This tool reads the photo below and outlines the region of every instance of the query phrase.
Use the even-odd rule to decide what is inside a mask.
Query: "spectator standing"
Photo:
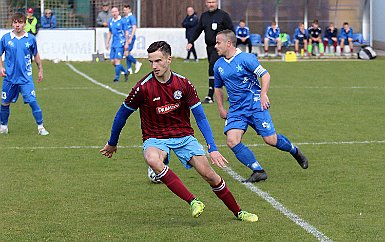
[[[4,78],[2,86],[2,99],[0,111],[0,119],[1,123],[0,130],[0,134],[8,134],[8,122],[10,114],[10,106],[17,98],[20,92],[23,97],[24,103],[28,103],[32,110],[32,114],[36,122],[38,130],[38,134],[44,136],[50,133],[44,128],[42,111],[36,99],[36,94],[32,77],[32,57],[34,55],[38,70],[38,78],[37,82],[40,83],[43,78],[43,69],[41,60],[38,52],[36,39],[34,35],[29,34],[25,32],[26,17],[25,17],[24,13],[16,13],[11,17],[13,30],[2,37],[0,41],[0,73]],[[5,53],[4,66],[1,56]]]
[[[268,55],[269,44],[273,44],[277,46],[277,52],[278,50],[277,56],[281,56],[281,40],[279,36],[280,36],[280,29],[277,24],[276,21],[272,21],[272,24],[266,28],[265,34],[264,37],[264,48],[265,54],[264,52],[264,57],[267,57]]]
[[[98,14],[96,21],[96,27],[108,27],[108,22],[112,17],[111,12],[110,14],[109,3],[106,1],[102,3],[102,9]]]
[[[294,37],[295,52],[298,57],[299,55],[299,47],[302,46],[303,46],[304,50],[304,56],[307,56],[308,42],[309,35],[308,34],[308,30],[304,28],[304,23],[301,22],[295,30]]]
[[[342,29],[341,27],[340,38],[340,44],[341,52],[343,55],[344,51],[344,47],[345,45],[349,45],[351,54],[353,55],[353,29],[350,27],[348,22],[345,22],[343,25]]]
[[[319,26],[318,20],[313,20],[312,25],[312,26],[308,28],[309,37],[308,50],[309,55],[312,55],[313,53],[313,45],[319,47],[319,51],[321,56],[324,54],[324,50],[321,36],[322,30]]]
[[[187,7],[187,14],[185,18],[182,23],[182,26],[186,29],[185,33],[187,41],[192,37],[197,28],[199,20],[197,15],[194,10],[193,7]],[[188,50],[187,51],[187,56],[185,60],[187,62],[189,61],[191,53],[194,55],[194,60],[197,61],[199,61],[198,60],[194,44],[192,44],[192,47]]]
[[[250,38],[250,33],[249,29],[246,25],[245,20],[240,20],[239,24],[236,29],[235,33],[236,35],[237,41],[236,45],[237,47],[242,44],[243,45],[247,45],[250,54],[252,51],[252,44]]]
[[[333,45],[334,49],[334,53],[338,52],[337,51],[338,39],[338,32],[336,28],[335,27],[333,22],[332,21],[329,25],[329,26],[325,31],[323,42],[325,50],[328,45]]]
[[[205,205],[188,190],[181,180],[169,167],[170,151],[172,150],[187,170],[194,167],[204,180],[208,182],[212,190],[223,202],[235,216],[239,220],[255,223],[258,219],[257,215],[242,211],[225,182],[212,168],[209,163],[202,145],[196,139],[190,123],[190,112],[192,112],[203,135],[208,145],[209,156],[212,163],[222,168],[226,166],[227,160],[218,152],[210,126],[203,109],[194,86],[188,79],[170,70],[172,60],[171,55],[171,46],[162,40],[151,44],[147,50],[152,72],[148,74],[135,85],[121,106],[116,115],[113,123],[110,138],[106,145],[99,151],[105,156],[111,158],[116,151],[119,137],[128,117],[139,108],[143,140],[143,152],[146,163],[155,171],[157,177],[176,195],[190,205],[192,216],[197,219],[204,210]]]
[[[128,49],[126,55],[126,59],[127,69],[130,73],[131,74],[133,73],[132,68],[132,63],[135,64],[135,73],[137,73],[141,70],[142,63],[136,60],[131,54],[132,49],[133,49],[136,38],[136,28],[137,30],[136,22],[137,24],[136,17],[132,14],[132,10],[130,5],[125,5],[123,8],[124,18],[128,32],[129,36],[127,42],[128,40]]]
[[[128,81],[129,72],[119,63],[123,57],[125,50],[128,50],[128,31],[125,20],[120,17],[118,8],[114,7],[110,10],[113,17],[109,20],[109,31],[107,35],[106,43],[106,47],[107,51],[111,46],[110,54],[110,59],[115,68],[115,77],[112,82],[119,82],[120,73],[123,72],[125,76],[125,81]],[[111,37],[112,37],[112,41],[110,46]]]
[[[39,32],[38,31],[39,27],[37,18],[33,15],[34,11],[33,8],[28,8],[27,11],[26,23],[25,27],[25,31],[30,34],[35,35]]]
[[[205,34],[205,38],[206,48],[209,64],[208,75],[209,73],[209,87],[208,94],[203,101],[203,103],[210,104],[214,102],[214,70],[213,70],[215,62],[219,59],[219,55],[217,53],[215,49],[216,39],[216,34],[221,31],[227,29],[234,31],[234,27],[231,19],[228,13],[218,8],[218,4],[217,0],[206,0],[206,6],[209,10],[202,14],[199,20],[198,26],[196,30],[193,34],[187,46],[187,50],[190,50],[193,44],[198,38],[203,30]]]
[[[41,27],[43,28],[47,28],[52,29],[57,27],[57,25],[56,16],[54,16],[51,9],[45,9],[45,15],[41,17]]]
[[[214,70],[215,76],[215,95],[220,117],[226,120],[224,131],[227,137],[227,144],[240,162],[252,170],[253,172],[246,182],[256,182],[267,179],[267,174],[261,166],[253,153],[247,146],[242,143],[242,137],[247,130],[248,126],[252,127],[258,135],[261,135],[265,143],[278,149],[290,153],[304,170],[308,168],[308,163],[307,159],[301,152],[298,147],[294,146],[287,137],[281,134],[276,134],[273,122],[269,112],[270,104],[268,93],[270,85],[270,75],[267,70],[263,68],[255,55],[248,53],[244,53],[235,47],[236,42],[236,38],[233,32],[226,30],[219,33],[216,38],[216,47],[218,54],[222,56],[215,64]],[[228,96],[228,100],[230,104],[228,111],[224,108],[224,99],[223,86],[225,86]]]

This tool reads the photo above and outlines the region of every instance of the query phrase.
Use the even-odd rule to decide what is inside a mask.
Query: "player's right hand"
[[[228,114],[227,110],[223,109],[219,111],[219,114],[222,119],[227,119],[227,112]]]
[[[117,146],[112,146],[107,143],[100,151],[102,154],[103,155],[109,157],[107,158],[111,158],[113,155],[114,152],[115,154],[117,150]]]
[[[186,50],[190,50],[192,48],[192,44],[190,43],[188,43],[186,47]]]
[[[1,68],[1,76],[4,77],[6,76],[6,72],[5,68]]]
[[[218,167],[223,168],[227,167],[227,165],[226,165],[228,162],[225,157],[223,157],[221,153],[218,152],[220,151],[211,151],[213,152],[209,153],[210,159],[212,163],[212,164],[216,164]]]

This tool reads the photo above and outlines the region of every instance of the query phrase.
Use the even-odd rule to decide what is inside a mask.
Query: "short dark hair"
[[[156,41],[158,42],[154,42],[148,47],[147,51],[148,53],[152,53],[159,50],[160,51],[165,55],[171,56],[171,47],[167,42],[163,41]]]
[[[221,34],[225,36],[226,41],[229,40],[232,44],[233,46],[237,46],[236,45],[237,40],[235,35],[233,31],[228,29],[225,30],[221,31],[220,30],[217,35]]]
[[[122,7],[127,8],[131,9],[131,6],[128,4],[127,4]]]
[[[344,22],[343,25],[349,25],[349,23],[348,22]]]
[[[11,18],[11,21],[14,22],[16,20],[21,20],[25,22],[26,20],[25,14],[21,12],[17,12],[13,14]]]

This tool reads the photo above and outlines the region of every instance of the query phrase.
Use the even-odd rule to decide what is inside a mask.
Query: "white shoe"
[[[131,74],[129,75],[133,74],[133,72],[132,68],[129,68],[127,71]]]
[[[135,74],[139,72],[141,68],[142,64],[141,62],[137,62],[135,65]]]
[[[8,129],[7,125],[1,125],[0,128],[0,134],[8,134]]]
[[[44,136],[49,135],[49,133],[44,127],[39,129],[38,130],[38,134]]]

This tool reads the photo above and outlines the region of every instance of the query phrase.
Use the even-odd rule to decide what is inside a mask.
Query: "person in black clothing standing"
[[[191,38],[197,27],[199,19],[198,18],[193,8],[192,7],[188,7],[187,10],[187,15],[183,21],[182,25],[186,30],[186,39],[188,40]],[[192,46],[188,51],[185,61],[189,61],[191,52],[194,56],[194,60],[197,62],[198,61],[196,51],[194,45],[192,45]]]
[[[234,29],[232,21],[228,13],[218,8],[218,4],[217,0],[206,0],[206,5],[209,10],[202,14],[200,19],[196,30],[188,41],[187,50],[189,50],[192,48],[194,41],[196,41],[202,32],[203,30],[205,34],[206,49],[209,63],[209,68],[208,72],[209,76],[209,88],[208,95],[203,101],[203,103],[213,103],[214,101],[213,94],[214,96],[214,70],[213,70],[215,62],[220,58],[215,48],[216,40],[216,36],[218,32],[228,29],[234,32]]]

